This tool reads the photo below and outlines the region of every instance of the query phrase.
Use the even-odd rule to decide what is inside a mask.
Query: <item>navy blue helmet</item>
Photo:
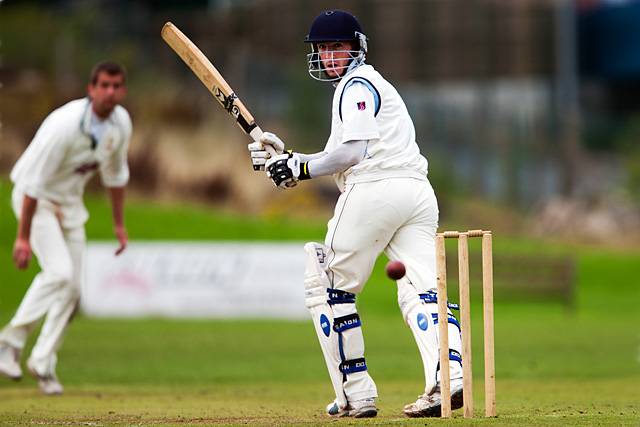
[[[329,10],[323,12],[313,20],[308,36],[305,37],[304,42],[311,44],[311,53],[307,55],[309,69],[308,71],[312,78],[323,81],[338,81],[350,70],[355,68],[364,63],[365,58],[367,51],[367,39],[356,17],[349,13],[341,10]],[[344,67],[340,67],[340,74],[331,78],[327,73],[327,69],[323,66],[318,49],[318,43],[323,43],[326,42],[351,42],[353,47],[346,51],[352,59],[348,65]]]
[[[353,41],[358,40],[358,35],[363,33],[362,29],[356,17],[347,12],[340,10],[329,10],[322,13],[314,19],[308,34],[305,38],[305,43],[312,43],[332,41]]]

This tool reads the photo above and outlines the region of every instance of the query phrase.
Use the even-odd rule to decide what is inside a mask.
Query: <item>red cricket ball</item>
[[[401,279],[405,275],[406,271],[404,264],[402,262],[395,260],[397,261],[389,261],[386,266],[385,270],[387,275],[390,279],[397,280]]]

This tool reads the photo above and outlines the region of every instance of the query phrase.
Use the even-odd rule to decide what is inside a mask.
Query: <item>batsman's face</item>
[[[345,73],[348,66],[352,58],[351,52],[353,48],[352,44],[348,42],[320,42],[317,46],[321,61],[326,73],[332,78],[340,76]]]
[[[126,88],[123,75],[111,75],[105,72],[100,72],[98,76],[95,84],[90,83],[88,87],[88,94],[92,101],[93,109],[98,116],[105,118],[109,116],[114,108],[123,101],[126,95]]]

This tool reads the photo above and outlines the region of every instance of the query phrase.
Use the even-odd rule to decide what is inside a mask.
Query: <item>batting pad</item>
[[[439,382],[439,346],[437,322],[438,318],[437,297],[433,293],[419,294],[413,285],[405,279],[400,279],[398,283],[398,302],[405,322],[409,327],[418,347],[423,363],[425,378],[425,393],[430,394]],[[449,352],[451,361],[456,363],[450,363],[450,376],[451,380],[462,378],[461,351],[461,338],[459,324],[449,309],[448,311]]]
[[[352,401],[377,397],[377,388],[367,371],[367,367],[364,355],[364,340],[361,327],[361,321],[356,309],[355,300],[355,294],[335,289],[327,289],[328,295],[328,302],[334,314],[333,335],[337,337],[337,343],[341,361],[339,368],[343,375],[343,388],[348,401]]]
[[[336,396],[335,403],[342,409],[346,408],[349,400],[359,400],[364,398],[377,397],[377,391],[374,382],[368,374],[364,357],[364,347],[360,319],[355,307],[355,295],[347,292],[330,289],[330,283],[325,270],[327,248],[322,244],[311,242],[304,245],[307,258],[305,273],[305,303],[311,315]]]

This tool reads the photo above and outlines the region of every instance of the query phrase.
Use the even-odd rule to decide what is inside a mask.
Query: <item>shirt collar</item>
[[[90,98],[86,97],[85,100],[86,100],[84,110],[82,116],[80,125],[81,131],[85,134],[90,134],[91,116],[92,112],[91,103],[92,105]]]
[[[85,97],[86,102],[80,125],[81,131],[85,134],[91,134],[91,119],[94,114],[92,107],[92,103],[90,97]],[[102,121],[113,121],[113,110],[110,115]]]

